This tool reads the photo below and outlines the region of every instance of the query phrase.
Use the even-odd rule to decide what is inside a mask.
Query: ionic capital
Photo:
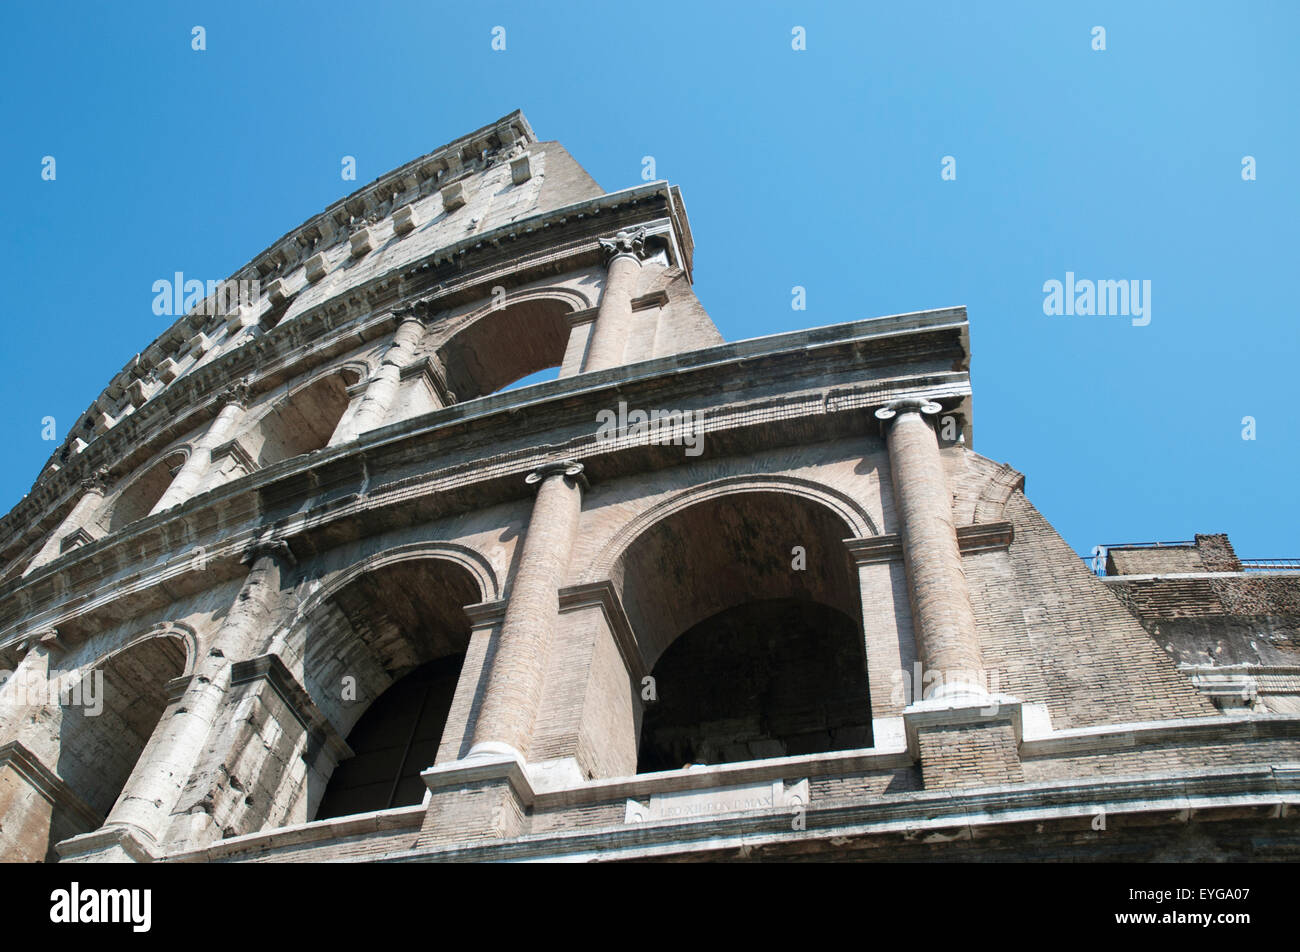
[[[560,475],[585,489],[590,485],[585,477],[583,464],[570,460],[561,460],[542,464],[526,476],[525,480],[527,484],[532,485],[538,484],[550,477]]]
[[[942,408],[939,403],[921,398],[907,398],[894,401],[876,410],[875,415],[878,419],[887,421],[901,414],[908,413],[917,413],[932,416],[941,412]]]
[[[276,559],[280,563],[291,567],[296,565],[297,561],[287,541],[271,537],[267,537],[254,541],[245,551],[242,558],[242,563],[251,565],[264,556],[270,556]]]

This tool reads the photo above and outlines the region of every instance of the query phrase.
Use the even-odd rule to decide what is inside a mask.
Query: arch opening
[[[144,639],[112,655],[79,677],[69,674],[59,679],[60,701],[57,707],[59,746],[56,771],[73,793],[100,816],[107,816],[121,794],[168,705],[168,684],[186,671],[187,651],[185,640],[177,635],[166,634]]]
[[[112,533],[148,515],[163,496],[185,459],[184,453],[178,452],[169,455],[147,469],[128,484],[94,521],[102,533]]]
[[[421,803],[425,788],[419,773],[435,762],[465,656],[463,651],[424,664],[396,682],[371,704],[347,737],[355,756],[336,767],[316,814],[317,820]]]
[[[679,768],[688,763],[721,763],[871,746],[871,718],[859,590],[854,566],[842,540],[853,533],[839,514],[810,497],[778,491],[754,490],[720,494],[674,510],[639,534],[615,560],[611,574],[654,682],[656,699],[643,704],[635,726],[638,772]]]
[[[322,819],[420,803],[424,788],[418,774],[436,762],[440,749],[457,757],[468,726],[465,711],[454,717],[451,706],[462,674],[472,628],[464,607],[483,600],[478,581],[465,566],[441,557],[424,557],[389,563],[357,576],[319,604],[304,622],[302,647],[306,687],[340,735],[345,737],[354,755],[337,766],[316,789],[307,790],[307,818]],[[349,693],[338,690],[345,682],[351,686]]]
[[[487,313],[469,323],[438,348],[437,359],[446,372],[448,386],[460,402],[508,389],[547,379],[544,372],[562,365],[567,348],[570,330],[567,317],[572,310],[567,302],[550,298],[537,298],[521,301]]]
[[[743,603],[699,623],[672,644],[653,669],[660,697],[644,714],[638,757],[638,773],[676,769],[686,765],[732,762],[860,748],[871,745],[870,708],[864,658],[856,622],[832,607],[796,599],[775,599]]]
[[[326,447],[351,402],[347,389],[361,378],[355,371],[346,369],[325,375],[292,393],[276,404],[239,437],[239,443],[260,468]]]

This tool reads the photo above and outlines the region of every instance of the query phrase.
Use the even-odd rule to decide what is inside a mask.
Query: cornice
[[[595,431],[595,410],[625,397],[642,405],[703,406],[706,431],[767,445],[872,433],[869,410],[899,398],[921,395],[946,402],[960,401],[970,393],[965,372],[880,373],[876,378],[847,383],[874,365],[885,371],[903,360],[932,365],[936,356],[951,355],[965,315],[958,308],[740,342],[555,381],[459,404],[369,433],[359,441],[279,463],[231,481],[166,512],[148,516],[123,531],[78,548],[26,577],[0,585],[0,640],[86,613],[174,577],[174,589],[190,566],[167,554],[203,543],[209,567],[238,556],[238,547],[269,526],[302,557],[313,553],[315,533],[364,518],[381,522],[414,503],[400,518],[436,518],[437,513],[524,497],[523,477],[540,463],[561,456],[583,462],[597,482],[645,469],[648,441],[600,441]],[[412,460],[434,460],[459,455],[458,463],[409,475]],[[555,433],[575,434],[549,444]]]
[[[53,454],[30,492],[0,522],[0,545],[10,552],[20,543],[22,529],[44,521],[48,508],[67,502],[71,485],[96,468],[127,469],[158,448],[164,433],[174,440],[216,414],[209,400],[235,376],[252,375],[253,394],[273,389],[289,367],[316,354],[323,355],[316,365],[337,356],[336,348],[346,341],[354,346],[387,333],[396,323],[395,314],[412,305],[435,311],[447,310],[484,285],[528,283],[535,273],[578,268],[598,260],[602,223],[594,220],[600,213],[637,207],[657,197],[667,199],[667,183],[652,183],[511,223],[427,256],[424,264],[390,271],[325,301],[182,376],[88,444],[55,472],[50,466],[66,454],[67,446]],[[540,245],[534,253],[521,258],[512,244],[535,232]],[[557,248],[550,230],[579,232],[567,245]],[[418,292],[402,288],[407,281],[427,287],[407,305],[400,303]],[[392,305],[369,321],[362,319],[382,302]],[[446,282],[428,289],[429,278],[437,276]],[[481,258],[477,272],[468,270]]]

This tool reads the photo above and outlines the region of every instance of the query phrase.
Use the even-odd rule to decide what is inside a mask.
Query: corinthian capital
[[[619,231],[613,238],[603,238],[599,240],[605,256],[606,264],[620,256],[631,256],[639,260],[645,257],[645,243],[646,229],[642,227],[630,232],[626,230]]]
[[[247,378],[243,378],[228,386],[219,394],[218,401],[220,406],[235,404],[246,409],[251,395],[251,387],[250,382]]]
[[[112,481],[108,469],[104,467],[99,467],[81,480],[80,486],[83,492],[93,492],[104,496]]]

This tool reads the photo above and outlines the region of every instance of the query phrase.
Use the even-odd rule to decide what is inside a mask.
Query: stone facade
[[[285,235],[232,278],[259,283],[258,298],[218,314],[196,307],[112,379],[0,531],[0,746],[0,855],[16,860],[131,861],[887,858],[1295,858],[1300,716],[1283,701],[1225,706],[1210,668],[1218,657],[1279,672],[1293,650],[1297,608],[1290,582],[1247,577],[1224,538],[1150,562],[1116,547],[1109,577],[1094,576],[1025,497],[1022,475],[973,452],[967,315],[957,307],[725,343],[692,291],[693,240],[680,190],[660,181],[606,194],[557,143],[540,141],[517,112],[391,172]],[[503,390],[550,367],[556,379]],[[1193,658],[1206,638],[1232,646]]]

